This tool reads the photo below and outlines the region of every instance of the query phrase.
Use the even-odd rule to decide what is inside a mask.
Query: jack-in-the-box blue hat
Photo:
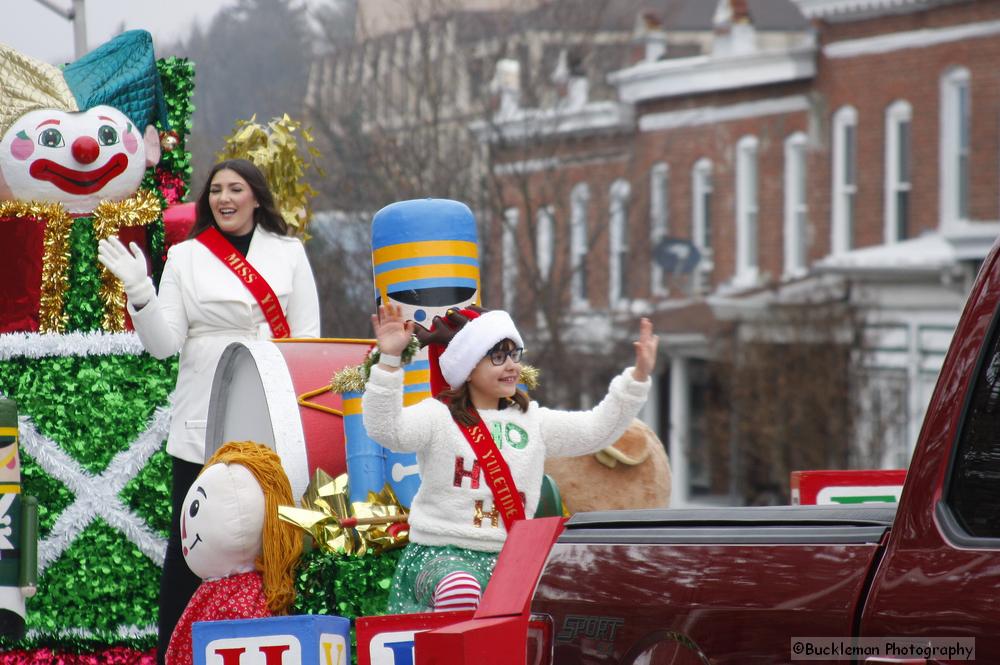
[[[140,132],[147,126],[159,121],[162,129],[169,129],[166,104],[153,50],[153,42],[150,33],[144,30],[131,30],[117,36],[65,67],[63,75],[81,111],[100,105],[107,105],[119,109],[131,119]]]

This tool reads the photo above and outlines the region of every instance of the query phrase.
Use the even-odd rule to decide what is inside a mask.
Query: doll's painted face
[[[253,475],[243,465],[218,463],[210,466],[196,479],[186,496],[181,517],[181,540],[183,556],[190,569],[202,579],[216,579],[254,570],[256,559],[261,555],[265,500],[263,492]]]
[[[120,110],[102,104],[83,112],[67,112],[51,109],[42,109],[29,112],[18,119],[0,139],[0,199],[29,200],[61,203],[71,214],[88,214],[103,200],[117,201],[130,197],[137,191],[147,166],[159,160],[159,150],[155,129],[150,126],[145,133],[134,125]]]

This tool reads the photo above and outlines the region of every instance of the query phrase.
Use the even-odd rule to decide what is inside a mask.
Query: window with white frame
[[[536,263],[541,279],[547,280],[551,270],[554,248],[554,210],[552,206],[542,206],[536,211]]]
[[[808,235],[807,138],[804,132],[796,132],[786,138],[784,144],[784,271],[786,277],[800,276],[806,272],[808,261]]]
[[[692,240],[702,256],[699,266],[699,272],[709,272],[712,268],[712,221],[713,199],[713,169],[712,162],[706,158],[701,158],[694,165],[692,169]]]
[[[655,248],[659,242],[668,236],[669,211],[668,166],[664,163],[656,163],[650,171],[650,246],[651,250]],[[664,296],[668,295],[665,270],[654,259],[651,266],[651,294],[658,296]]]
[[[750,284],[756,282],[758,277],[758,148],[759,142],[755,136],[743,136],[737,144],[736,175],[736,217],[737,239],[736,274],[734,282],[741,284]]]
[[[885,121],[885,148],[884,243],[889,244],[906,239],[909,235],[910,199],[911,185],[910,146],[912,109],[910,103],[899,99],[887,108]]]
[[[626,180],[618,179],[611,186],[609,212],[610,219],[609,294],[609,302],[612,306],[621,305],[628,295],[628,229],[630,186]]]
[[[572,298],[575,305],[583,305],[588,301],[587,284],[588,224],[588,210],[590,199],[590,189],[586,183],[579,183],[573,187],[570,197],[570,248],[571,284]]]
[[[941,79],[940,175],[940,208],[943,224],[969,219],[969,154],[971,115],[970,78],[968,69],[956,67],[945,72]]]
[[[847,106],[839,109],[833,116],[833,142],[831,229],[831,254],[846,252],[853,247],[855,203],[857,191],[857,111],[853,107]]]
[[[508,208],[504,213],[504,225],[502,233],[502,241],[503,289],[502,300],[504,304],[504,309],[513,314],[513,310],[516,299],[518,276],[518,263],[516,233],[519,220],[519,210],[515,208]]]

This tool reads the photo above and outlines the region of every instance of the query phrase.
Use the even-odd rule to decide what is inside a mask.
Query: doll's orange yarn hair
[[[294,599],[294,574],[302,549],[302,539],[295,526],[280,520],[278,514],[278,505],[295,505],[289,481],[275,452],[262,444],[247,441],[226,443],[207,461],[204,468],[216,463],[237,464],[245,467],[254,477],[262,489],[265,500],[262,555],[256,562],[257,570],[262,574],[264,592],[269,610],[275,614],[286,614]]]

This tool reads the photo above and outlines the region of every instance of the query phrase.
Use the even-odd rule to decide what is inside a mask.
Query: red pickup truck
[[[551,653],[554,664],[688,665],[804,662],[793,650],[795,638],[826,636],[838,638],[974,638],[975,662],[1000,664],[1000,271],[997,244],[986,259],[971,292],[933,393],[898,506],[800,506],[658,510],[577,514],[569,522],[550,553],[531,602],[532,613],[551,620],[550,647],[534,651],[536,662],[545,662]],[[969,662],[970,656],[930,657],[911,655],[856,656],[858,663],[932,663]],[[829,662],[851,661],[833,652]]]

